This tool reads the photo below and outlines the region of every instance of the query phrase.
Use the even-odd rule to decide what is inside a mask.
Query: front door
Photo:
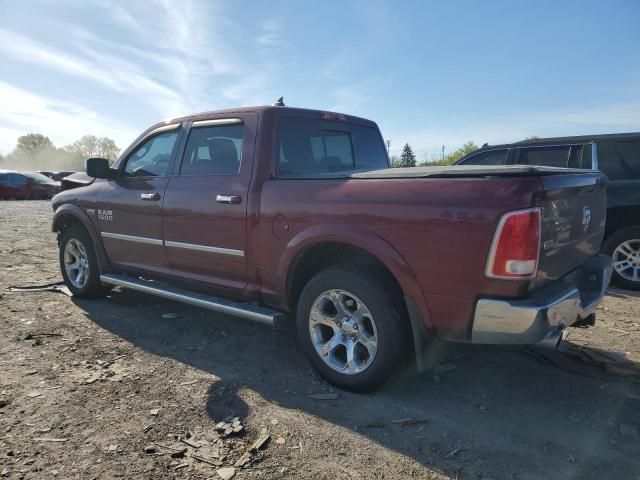
[[[180,124],[161,128],[144,138],[119,165],[120,174],[116,179],[105,181],[98,190],[96,208],[93,213],[97,217],[105,250],[110,262],[119,267],[136,271],[164,274],[170,273],[162,238],[162,206],[172,164],[180,134]]]
[[[256,114],[240,114],[233,117],[194,122],[191,127],[182,158],[169,182],[164,199],[164,237],[168,261],[173,275],[184,280],[204,284],[214,292],[239,293],[247,284],[246,234],[247,194],[251,177],[257,118]]]

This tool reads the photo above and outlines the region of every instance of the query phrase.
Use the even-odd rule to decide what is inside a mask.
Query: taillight
[[[487,276],[495,278],[515,279],[530,278],[536,275],[538,264],[540,244],[540,232],[541,214],[539,208],[530,209],[510,212],[503,215],[496,230],[489,254],[486,271]]]

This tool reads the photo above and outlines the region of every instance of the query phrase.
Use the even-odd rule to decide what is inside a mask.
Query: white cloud
[[[246,39],[252,34],[230,20],[223,8],[218,2],[155,0],[155,5],[130,3],[125,7],[100,0],[98,4],[122,27],[141,40],[143,48],[115,45],[95,37],[90,41],[95,45],[101,45],[125,55],[133,55],[151,62],[152,69],[168,81],[182,99],[182,114],[227,106],[229,100],[246,105],[250,103],[264,103],[267,89],[266,85],[271,78],[272,66],[271,62],[276,47],[284,45],[279,36],[279,21],[267,20],[260,27],[261,34],[257,41],[259,48],[246,50]],[[176,115],[176,112],[166,112],[165,115]],[[246,52],[251,52],[256,58],[248,56]],[[85,32],[84,37],[93,36]]]
[[[379,101],[383,93],[391,83],[381,76],[374,76],[358,82],[343,84],[337,88],[334,94],[335,102],[329,110],[341,112],[351,112],[356,111],[365,103],[374,99]]]
[[[71,143],[84,134],[91,134],[110,137],[122,148],[126,147],[135,137],[140,132],[134,132],[122,126],[101,117],[97,113],[82,106],[72,103],[38,95],[7,83],[0,81],[0,151],[7,153],[14,149],[18,137],[30,132],[41,133],[49,137],[58,147]]]
[[[136,96],[135,102],[144,102],[154,107],[159,117],[171,117],[217,106],[210,101],[221,101],[222,95],[213,96],[213,85],[220,83],[219,91],[231,87],[238,90],[236,79],[243,80],[254,65],[248,64],[240,65],[234,60],[238,57],[225,32],[237,30],[216,4],[211,2],[155,0],[153,5],[133,2],[128,4],[95,0],[94,5],[103,11],[117,36],[111,40],[74,25],[61,24],[58,29],[66,31],[66,37],[52,44],[36,41],[31,36],[0,28],[0,56],[19,62],[55,70],[64,74],[81,78],[121,94]],[[117,37],[128,39],[119,44]]]
[[[148,77],[134,64],[92,48],[87,45],[79,44],[78,49],[84,54],[84,58],[77,55],[73,55],[51,48],[46,45],[19,34],[0,28],[0,53],[15,60],[52,68],[66,74],[81,77],[95,82],[120,93],[141,93],[149,96],[148,98],[168,104],[181,104],[181,99],[180,95],[165,85]]]
[[[261,34],[258,36],[257,41],[260,45],[271,47],[272,46],[281,46],[285,44],[282,38],[281,33],[281,23],[279,19],[272,18],[264,21],[261,25]]]
[[[142,35],[145,34],[145,30],[140,22],[125,8],[116,4],[117,3],[101,0],[96,0],[97,5],[108,10],[113,18],[116,22],[130,30]]]
[[[113,137],[123,148],[134,135],[123,126],[103,122],[93,109],[113,110],[100,103],[105,96],[104,89],[117,93],[117,99],[125,108],[151,106],[152,110],[145,111],[145,124],[149,117],[168,118],[193,112],[237,105],[260,104],[265,102],[267,86],[273,75],[272,53],[280,46],[279,20],[267,20],[261,25],[258,38],[233,23],[217,3],[186,0],[177,3],[170,0],[153,0],[154,5],[93,0],[93,4],[110,25],[114,35],[105,36],[83,27],[78,23],[57,25],[58,30],[65,31],[65,36],[52,41],[40,40],[32,34],[0,27],[0,57],[31,66],[38,71],[56,71],[66,76],[80,78],[92,99],[91,108],[73,95],[55,98],[38,94],[0,80],[0,152],[12,150],[19,135],[34,131],[48,135],[58,146],[68,143],[86,133]],[[254,57],[240,56],[239,44],[234,44],[234,39],[244,42],[247,37],[255,41]]]
[[[65,36],[48,39],[45,31],[23,30],[18,26],[0,29],[0,60],[5,59],[17,64],[26,64],[25,71],[55,71],[69,78],[69,84],[74,85],[73,77],[83,80],[83,89],[92,99],[91,107],[112,111],[115,104],[107,105],[101,104],[107,97],[123,105],[123,111],[144,110],[145,122],[150,118],[168,118],[199,111],[242,105],[271,103],[276,75],[281,67],[275,59],[279,50],[287,45],[281,37],[281,20],[274,18],[264,20],[257,29],[235,24],[219,2],[155,0],[145,3],[92,0],[93,14],[101,17],[113,34],[105,35],[77,21],[55,25],[56,30],[65,32]],[[14,135],[19,129],[6,118],[5,135]],[[66,105],[83,102],[70,94]],[[16,138],[3,140],[4,149],[9,141],[14,142]],[[81,7],[80,3],[70,6]]]

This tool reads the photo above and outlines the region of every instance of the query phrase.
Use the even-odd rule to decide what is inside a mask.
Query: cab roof
[[[316,116],[320,118],[321,114],[333,114],[344,117],[344,121],[353,123],[357,123],[375,126],[375,122],[364,118],[325,110],[310,109],[282,106],[262,105],[264,106],[250,106],[201,112],[177,117],[157,124],[170,124],[191,121],[204,120],[217,117],[245,113],[256,113],[260,115],[269,114],[276,116],[292,116],[311,117]]]

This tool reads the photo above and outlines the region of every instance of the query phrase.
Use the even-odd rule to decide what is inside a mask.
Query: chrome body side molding
[[[242,257],[244,257],[244,251],[242,250],[233,249],[211,246],[171,241],[164,241],[159,239],[121,234],[106,232],[102,232],[101,236],[105,238],[136,242],[153,245],[163,245],[169,247],[213,253],[220,254]]]
[[[235,256],[244,257],[244,251],[242,250],[230,249],[226,248],[195,244],[186,243],[171,241],[165,241],[165,246],[169,247],[213,253]]]
[[[101,235],[104,238],[114,239],[141,243],[153,245],[163,245],[162,239],[158,239],[146,237],[142,237],[122,234],[113,233],[109,232],[102,232]]]

